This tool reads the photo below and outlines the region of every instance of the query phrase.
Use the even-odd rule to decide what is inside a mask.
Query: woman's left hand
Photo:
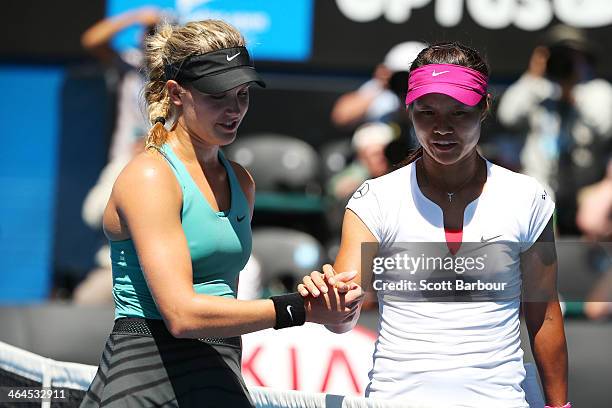
[[[337,274],[331,265],[325,264],[322,269],[323,273],[314,270],[310,275],[305,276],[302,283],[298,285],[298,291],[303,297],[312,296],[316,298],[322,293],[326,294],[335,287],[339,293],[347,293],[351,287],[350,282],[357,275],[357,271],[350,271]]]

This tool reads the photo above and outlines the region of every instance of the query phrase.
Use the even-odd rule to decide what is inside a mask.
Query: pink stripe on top
[[[460,248],[462,243],[463,229],[455,230],[445,228],[445,238],[450,252],[454,255],[458,252]]]

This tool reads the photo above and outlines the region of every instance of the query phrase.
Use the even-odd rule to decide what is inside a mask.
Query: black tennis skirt
[[[240,337],[217,339],[177,339],[168,332],[163,321],[137,318],[123,318],[115,321],[115,325],[106,343],[100,365],[80,407],[246,407],[253,408],[253,404],[241,374],[241,342]]]

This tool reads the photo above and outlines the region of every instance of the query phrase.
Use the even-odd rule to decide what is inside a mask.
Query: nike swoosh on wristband
[[[432,73],[432,77],[434,77],[447,73],[451,72],[450,71],[446,71],[436,72],[435,69]]]
[[[288,312],[292,322],[294,321],[291,310],[292,306],[293,305],[288,305],[286,308],[287,312]]]
[[[238,52],[238,53],[230,57],[229,55],[226,55],[226,58],[228,62],[232,61],[235,58],[242,53],[240,52]]]
[[[236,218],[238,222],[242,222],[246,216],[245,215],[241,217],[240,216],[236,216],[238,217]]]

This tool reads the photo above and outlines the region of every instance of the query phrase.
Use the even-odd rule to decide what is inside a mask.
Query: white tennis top
[[[519,311],[521,287],[520,266],[520,253],[528,249],[539,237],[553,213],[554,204],[541,185],[533,178],[510,171],[487,161],[487,179],[481,196],[466,207],[464,215],[463,242],[506,242],[513,243],[504,254],[504,262],[495,266],[509,285],[503,297],[498,300],[454,302],[426,301],[415,302],[377,292],[380,312],[379,329],[366,396],[385,399],[403,399],[408,402],[447,407],[475,407],[494,406],[498,408],[528,407],[521,384],[525,376],[519,333]],[[353,196],[347,206],[362,220],[379,242],[379,258],[395,254],[393,246],[399,243],[445,242],[442,209],[422,194],[416,179],[415,162],[379,178],[366,181]]]

